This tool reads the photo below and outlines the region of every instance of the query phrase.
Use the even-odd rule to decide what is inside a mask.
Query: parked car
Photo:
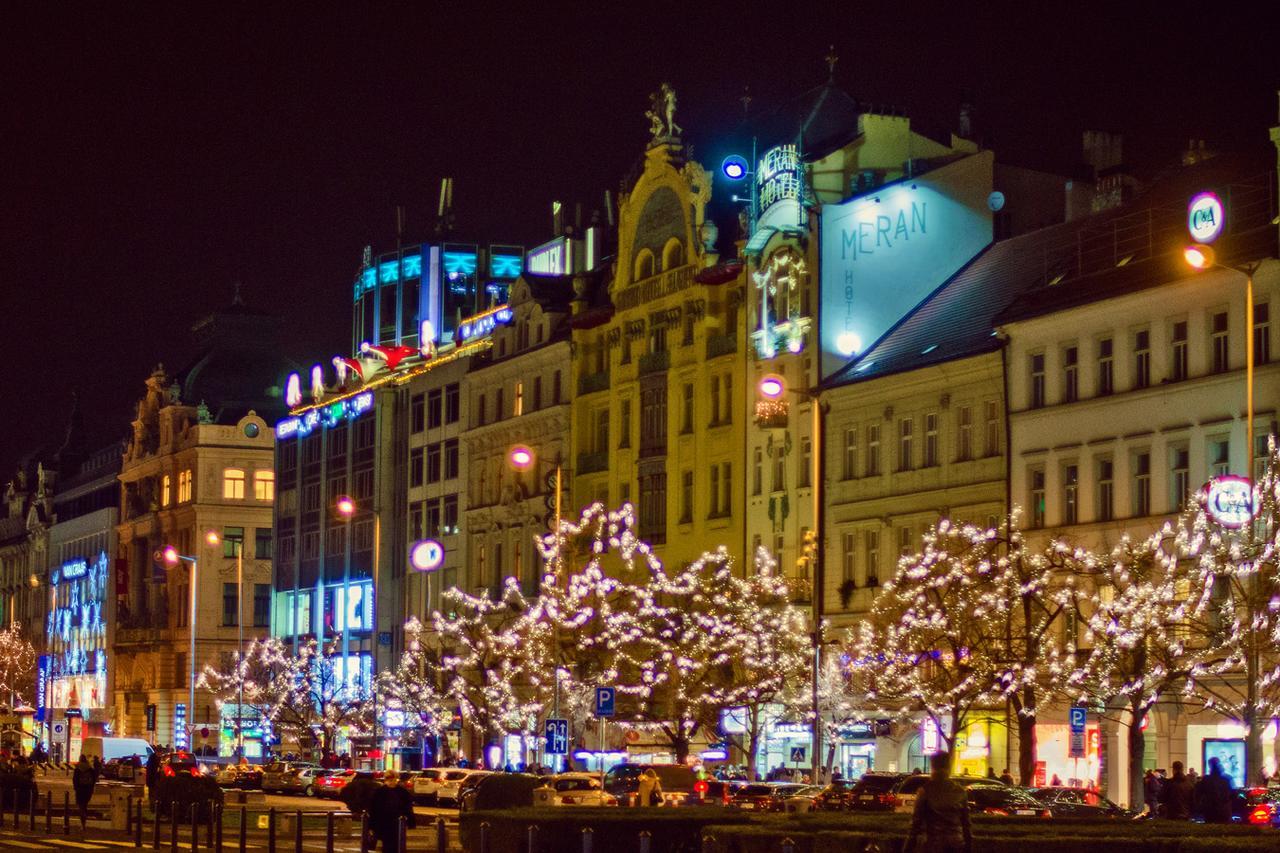
[[[853,811],[893,811],[896,803],[894,788],[907,778],[907,774],[867,772],[860,777],[849,791],[844,805],[847,809]]]
[[[849,807],[850,798],[857,782],[855,780],[843,779],[833,781],[824,787],[815,799],[814,804],[815,809],[821,811],[843,811]]]
[[[110,759],[103,764],[102,773],[102,778],[130,782],[143,779],[143,759],[136,755]]]
[[[1093,818],[1108,819],[1129,819],[1135,816],[1134,812],[1119,806],[1097,792],[1088,789],[1069,787],[1044,787],[1028,789],[1028,793],[1038,801],[1048,807],[1053,817]]]
[[[732,808],[755,811],[774,811],[777,788],[774,784],[762,783],[746,783],[739,785],[731,790],[727,804]],[[804,787],[795,783],[786,783],[791,786]]]
[[[695,780],[691,801],[701,805],[729,805],[733,792],[748,783],[737,780],[724,780],[712,778]]]
[[[1232,800],[1234,821],[1259,826],[1280,826],[1280,787],[1254,787],[1234,790]]]
[[[318,766],[308,762],[297,762],[275,761],[262,766],[262,772],[261,787],[264,792],[296,792],[296,788],[291,787],[291,782],[301,770]]]
[[[1032,796],[1024,789],[1006,785],[988,779],[976,784],[966,785],[971,813],[1004,816],[1020,816],[1049,818],[1053,816],[1049,807]]]
[[[263,769],[261,765],[245,765],[229,764],[220,766],[215,777],[218,784],[222,787],[229,787],[241,789],[257,789],[262,787]]]
[[[552,804],[560,806],[618,806],[618,799],[603,790],[598,774],[579,772],[569,772],[556,775],[548,780],[544,780],[555,792],[552,798]]]
[[[544,779],[533,774],[525,773],[496,772],[476,777],[474,782],[466,780],[459,796],[461,811],[466,812],[482,810],[528,807],[534,805],[534,790],[544,785]]]
[[[816,798],[823,790],[822,786],[799,783],[776,783],[778,790],[775,799],[778,811],[793,813],[801,813],[813,811]]]
[[[139,756],[143,765],[153,750],[152,746],[143,738],[88,736],[82,739],[81,753],[93,757],[97,757],[105,763],[115,759],[131,756]]]
[[[195,776],[204,775],[205,769],[191,753],[183,751],[169,753],[160,760],[159,773],[165,776],[171,777],[185,774]]]
[[[317,797],[317,785],[320,779],[330,774],[332,771],[318,767],[301,767],[286,775],[281,782],[280,793],[299,794],[310,797]]]
[[[695,792],[696,776],[690,768],[683,765],[622,763],[609,770],[605,776],[604,787],[605,791],[617,797],[622,805],[629,805],[633,794],[638,791],[640,775],[646,770],[651,768],[657,773],[665,805],[683,805],[693,797]]]
[[[893,811],[909,813],[914,811],[915,801],[920,789],[930,779],[930,775],[918,774],[903,776],[893,790],[894,800]],[[994,785],[1004,787],[1003,784],[985,777],[959,775],[951,777],[952,781],[966,788],[976,784]]]
[[[449,769],[444,778],[437,786],[437,804],[442,805],[459,806],[459,796],[462,783],[472,776],[488,774],[492,771],[473,769]]]
[[[427,805],[436,805],[439,787],[449,772],[451,768],[427,768],[414,777],[409,787],[415,802]]]
[[[471,811],[475,809],[474,796],[480,784],[491,776],[504,775],[488,771],[475,770],[459,782],[457,794],[455,800],[460,811]],[[531,796],[529,805],[533,805]]]
[[[327,775],[319,778],[314,782],[317,797],[336,799],[346,785],[356,778],[357,771],[350,769],[331,770]]]

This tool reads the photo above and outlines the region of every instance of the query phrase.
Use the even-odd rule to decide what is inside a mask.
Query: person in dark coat
[[[931,777],[918,791],[907,843],[903,853],[914,853],[919,832],[923,829],[926,837],[925,853],[972,853],[973,849],[967,793],[965,789],[950,778],[951,756],[947,753],[936,753],[931,758]]]
[[[98,777],[88,756],[82,753],[75,767],[72,777],[72,785],[79,814],[82,832],[86,829],[87,817],[87,808],[92,797]]]
[[[147,790],[149,802],[155,803],[155,789],[159,774],[160,758],[158,750],[153,750],[148,756],[145,766],[145,785]]]
[[[412,796],[399,782],[399,774],[394,770],[387,770],[383,778],[384,784],[372,795],[369,808],[369,826],[371,831],[382,844],[384,853],[399,853],[399,818],[404,817],[406,828],[415,828],[415,819]]]
[[[1209,771],[1194,785],[1194,799],[1197,813],[1202,816],[1205,823],[1232,823],[1232,788],[1229,780],[1222,772],[1220,760],[1215,757],[1209,759]]]
[[[1161,780],[1153,770],[1148,769],[1145,774],[1144,781],[1144,802],[1148,814],[1155,815],[1157,811],[1161,786]]]
[[[999,781],[1006,785],[1014,785],[1014,780],[1008,768],[1005,768],[999,778]]]
[[[1192,783],[1184,773],[1182,761],[1175,761],[1172,765],[1172,776],[1163,783],[1159,796],[1162,817],[1173,820],[1190,820],[1194,794]]]

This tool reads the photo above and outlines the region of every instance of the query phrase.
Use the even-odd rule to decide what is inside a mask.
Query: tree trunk
[[[1038,747],[1036,728],[1036,697],[1033,687],[1024,687],[1021,703],[1014,703],[1014,710],[1018,718],[1019,748],[1019,777],[1021,786],[1033,785]]]
[[[747,707],[747,730],[744,742],[746,757],[746,771],[748,779],[752,781],[756,780],[758,743],[761,726],[760,721],[761,713],[759,705],[752,705]]]
[[[1146,714],[1147,708],[1137,703],[1130,705],[1130,721],[1127,735],[1128,745],[1128,775],[1129,808],[1139,810],[1144,802],[1144,778],[1145,736],[1140,725]]]
[[[1256,709],[1250,709],[1244,721],[1247,727],[1244,777],[1240,780],[1243,786],[1247,787],[1257,784],[1263,777],[1265,770],[1263,754],[1263,736],[1269,720],[1259,715]]]

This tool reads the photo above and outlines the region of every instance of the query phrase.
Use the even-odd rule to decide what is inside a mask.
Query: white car
[[[456,806],[458,802],[459,789],[464,781],[470,777],[477,775],[488,775],[490,771],[474,769],[466,769],[450,768],[445,772],[444,777],[437,785],[436,791],[437,803],[441,805],[447,804]]]
[[[437,801],[440,784],[445,780],[446,775],[450,772],[450,768],[429,768],[420,772],[412,779],[411,791],[414,801],[433,806]]]
[[[557,775],[548,782],[555,792],[552,798],[553,804],[559,806],[569,805],[578,806],[618,806],[618,799],[601,788],[599,775],[577,772],[570,772]]]

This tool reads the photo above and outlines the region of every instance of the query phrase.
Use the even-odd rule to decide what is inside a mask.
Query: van
[[[96,756],[104,763],[113,759],[138,755],[144,764],[153,750],[152,746],[145,740],[141,738],[88,736],[83,738],[81,753],[92,758]]]

